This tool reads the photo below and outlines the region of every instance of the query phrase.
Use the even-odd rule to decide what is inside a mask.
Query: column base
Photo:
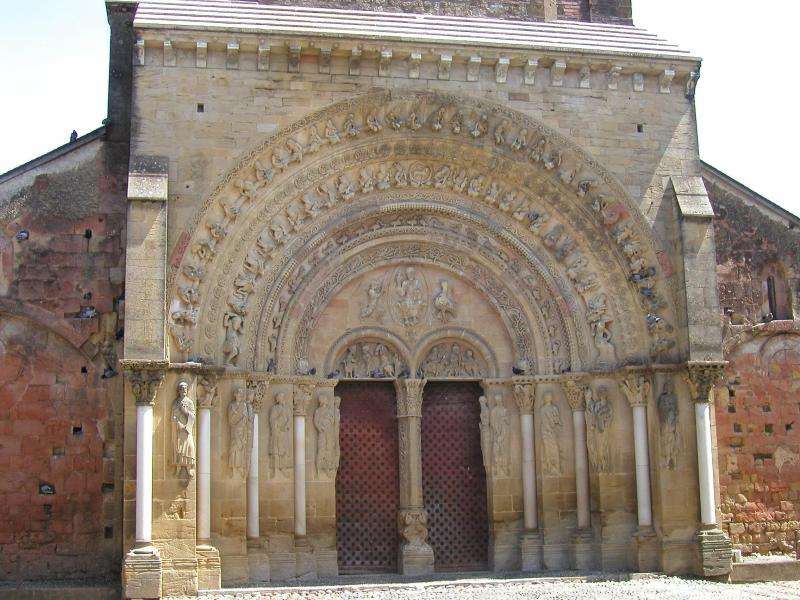
[[[313,580],[318,578],[317,574],[316,561],[312,547],[307,538],[303,537],[295,537],[295,566],[296,578],[299,580]]]
[[[581,571],[593,571],[596,567],[596,551],[593,532],[589,529],[576,531],[573,538],[574,548],[574,569]]]
[[[399,554],[399,570],[400,574],[405,575],[415,576],[432,574],[434,570],[434,556],[433,549],[427,544],[413,545],[409,544],[405,544],[401,546]]]
[[[260,539],[247,539],[247,546],[248,570],[249,575],[248,580],[251,585],[266,583],[270,581],[270,562],[267,552]]]
[[[716,577],[728,575],[732,569],[732,546],[729,538],[724,532],[715,526],[702,529],[698,532],[698,541],[700,553],[701,567],[701,572],[704,577]]]
[[[638,572],[653,572],[660,571],[660,558],[661,552],[658,537],[652,527],[641,528],[633,535],[632,542],[634,547],[635,567]]]
[[[521,557],[521,568],[522,572],[538,572],[543,570],[543,535],[538,531],[527,531],[522,534],[520,539]]]
[[[122,572],[124,599],[129,600],[145,600],[160,599],[162,595],[162,583],[163,567],[162,560],[157,549],[151,546],[135,548],[129,552],[124,559]]]
[[[209,544],[201,542],[196,547],[196,551],[198,567],[198,590],[221,589],[221,563],[218,550]]]

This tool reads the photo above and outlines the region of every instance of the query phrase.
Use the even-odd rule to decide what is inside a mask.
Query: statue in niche
[[[543,445],[544,455],[543,459],[544,467],[544,471],[547,475],[558,476],[562,475],[561,458],[561,453],[559,445],[563,427],[558,406],[553,403],[553,393],[548,391],[544,393],[542,398],[543,402],[540,412],[540,416],[542,423]]]
[[[243,332],[244,322],[243,316],[234,312],[227,312],[223,318],[223,325],[226,329],[223,347],[223,352],[225,356],[225,364],[232,365],[236,365],[239,352],[239,335]]]
[[[490,419],[492,434],[492,448],[493,472],[495,477],[509,477],[509,422],[508,411],[504,404],[502,395],[495,394],[490,414]]]
[[[284,474],[291,469],[291,462],[290,451],[292,439],[291,434],[292,416],[293,412],[291,398],[284,392],[278,392],[275,396],[275,401],[269,412],[270,436],[270,442],[269,453],[271,461],[272,477],[276,477],[279,472]]]
[[[172,406],[172,414],[171,419],[173,423],[174,460],[173,461],[176,471],[185,487],[194,476],[196,461],[196,450],[194,436],[194,424],[196,417],[195,403],[189,395],[189,385],[185,380],[178,383],[178,395]]]
[[[664,383],[663,389],[657,400],[657,407],[661,429],[661,442],[663,466],[669,470],[674,470],[677,466],[680,443],[680,434],[678,428],[679,409],[677,396],[674,391],[674,385],[671,379],[667,378]]]
[[[482,395],[479,399],[480,409],[480,440],[484,467],[487,474],[490,473],[491,459],[491,411],[486,397]]]
[[[584,392],[587,419],[590,436],[589,453],[593,469],[597,472],[602,473],[609,472],[611,467],[610,452],[611,435],[609,430],[613,419],[613,405],[608,395],[608,390],[604,387],[599,387],[595,396],[588,385]]]
[[[243,478],[247,476],[250,464],[250,455],[252,440],[254,414],[254,408],[244,388],[238,387],[234,390],[233,397],[228,407],[229,442],[228,465],[232,472],[237,473]]]
[[[456,316],[456,306],[449,289],[449,281],[442,279],[440,282],[440,290],[433,299],[433,306],[438,319],[443,323],[447,323]]]
[[[319,406],[315,412],[313,420],[317,433],[317,442],[316,465],[318,476],[326,476],[334,480],[338,469],[340,454],[339,442],[340,408],[341,398],[324,395],[319,397]]]
[[[383,315],[382,310],[379,304],[384,292],[382,279],[376,278],[370,282],[366,292],[367,300],[365,304],[361,307],[360,314],[360,318],[363,320],[370,318],[380,321]]]
[[[398,270],[395,277],[395,307],[399,322],[405,327],[413,327],[420,323],[425,304],[423,285],[418,273],[414,267],[409,266]]]

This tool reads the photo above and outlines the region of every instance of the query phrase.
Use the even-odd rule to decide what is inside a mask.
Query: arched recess
[[[578,147],[541,124],[505,107],[465,97],[416,92],[381,92],[338,103],[305,118],[276,134],[242,160],[200,209],[186,230],[192,232],[178,266],[170,272],[171,301],[169,319],[175,351],[213,362],[227,362],[255,369],[271,367],[290,373],[304,360],[302,326],[324,309],[331,293],[359,273],[367,254],[384,251],[386,264],[423,261],[462,275],[466,264],[489,282],[479,291],[492,300],[514,341],[517,361],[540,373],[599,368],[673,358],[672,312],[649,226],[619,183]]]
[[[329,348],[323,363],[323,374],[329,374],[340,379],[358,379],[379,377],[373,372],[381,371],[380,377],[389,378],[398,376],[408,369],[411,352],[404,340],[385,328],[379,327],[361,327],[361,328],[349,330],[338,338]]]
[[[455,327],[444,327],[432,331],[425,335],[416,346],[412,363],[416,371],[422,376],[429,379],[454,377],[477,378],[483,379],[500,377],[496,353],[491,344],[471,330]],[[458,349],[458,360],[461,364],[453,364],[452,356],[454,348]],[[430,365],[431,361],[438,364],[432,369]]]

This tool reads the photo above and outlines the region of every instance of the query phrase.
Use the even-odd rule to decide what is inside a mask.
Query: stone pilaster
[[[422,400],[423,390],[426,383],[426,379],[398,379],[395,383],[397,394],[397,407],[400,466],[400,508],[398,516],[398,523],[401,539],[399,553],[399,570],[404,575],[421,575],[433,573],[434,553],[427,541],[427,513],[424,508],[422,490],[421,434]]]

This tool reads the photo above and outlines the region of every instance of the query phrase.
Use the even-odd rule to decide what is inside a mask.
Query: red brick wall
[[[52,162],[25,186],[0,186],[0,256],[3,270],[0,274],[0,474],[0,580],[113,578],[119,570],[121,546],[120,456],[122,377],[116,374],[124,287],[125,152],[115,157],[112,146],[97,140]]]

